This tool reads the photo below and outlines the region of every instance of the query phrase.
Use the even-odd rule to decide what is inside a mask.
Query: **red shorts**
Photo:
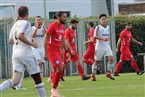
[[[75,50],[77,49],[73,49],[75,53],[74,57],[72,54],[71,56],[71,51],[69,49],[68,51],[70,55],[72,63],[73,62],[78,61],[79,60],[79,56],[77,51]],[[64,63],[68,63],[68,57],[66,55],[66,51],[64,54]]]
[[[122,49],[121,51],[120,60],[124,60],[127,61],[132,60],[133,56],[130,50],[131,49],[123,49],[125,50]]]
[[[95,50],[95,46],[89,46],[85,53],[84,52],[83,58],[90,59],[94,59]]]
[[[51,64],[53,67],[57,67],[62,65],[62,58],[61,54],[62,56],[61,52],[60,47],[51,46],[49,47],[48,48],[48,59],[49,59]]]

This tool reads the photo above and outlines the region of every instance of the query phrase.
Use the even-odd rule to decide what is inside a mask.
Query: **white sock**
[[[107,71],[111,73],[113,73],[113,70],[114,66],[113,62],[108,62],[107,67]]]
[[[22,87],[23,77],[24,79],[24,73],[23,73],[19,83],[16,87],[20,87],[18,88]]]
[[[36,90],[39,96],[40,97],[46,97],[46,93],[42,83],[36,85]]]
[[[9,87],[10,89],[13,85],[13,81],[10,79],[5,81],[0,85],[0,92],[2,92],[8,89]]]
[[[92,74],[96,74],[96,70],[98,65],[97,65],[94,63],[93,62],[92,69]]]

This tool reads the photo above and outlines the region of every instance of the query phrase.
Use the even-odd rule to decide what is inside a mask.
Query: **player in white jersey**
[[[29,17],[28,8],[25,6],[20,6],[18,10],[18,14],[20,19],[14,24],[11,30],[13,39],[9,40],[11,44],[12,42],[13,44],[13,52],[12,57],[13,71],[12,78],[3,82],[0,86],[0,92],[2,92],[12,87],[17,85],[19,82],[21,78],[23,73],[24,73],[25,69],[27,69],[28,73],[32,76],[33,80],[34,80],[36,89],[39,96],[40,97],[46,97],[46,95],[45,90],[43,86],[42,81],[40,74],[40,69],[33,55],[31,46],[37,48],[37,43],[33,42],[32,43],[31,32],[31,25],[29,21],[28,23],[28,15]]]
[[[107,24],[107,15],[105,14],[101,14],[99,17],[100,22],[100,26],[99,24],[95,29],[94,34],[94,38],[97,39],[96,47],[95,48],[95,53],[96,51],[95,56],[95,61],[92,66],[92,79],[95,79],[92,81],[96,81],[95,75],[96,71],[96,68],[98,68],[98,66],[103,56],[107,56],[108,58],[107,70],[106,77],[110,78],[110,79],[114,80],[114,79],[111,74],[112,71],[113,73],[112,69],[113,71],[113,54],[109,43],[110,41],[110,33],[109,26]]]
[[[45,30],[41,16],[37,16],[36,15],[35,20],[36,25],[32,27],[32,36],[33,40],[37,42],[38,46],[38,48],[36,48],[32,47],[33,52],[34,56],[38,62],[42,73],[42,65],[44,65],[44,42],[43,44],[44,40]]]

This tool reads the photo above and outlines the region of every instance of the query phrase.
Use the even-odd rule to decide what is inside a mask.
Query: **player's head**
[[[66,22],[67,16],[66,12],[62,11],[57,12],[54,16],[54,19],[57,19],[61,24],[65,24]]]
[[[102,25],[106,25],[107,23],[107,15],[106,14],[102,14],[99,16],[100,24]]]
[[[20,6],[18,9],[18,16],[19,18],[23,18],[28,19],[29,13],[28,14],[29,11],[27,7],[25,6]]]
[[[90,29],[90,28],[94,27],[94,23],[92,22],[88,22],[87,24],[87,28]]]
[[[132,29],[132,25],[131,22],[126,22],[126,29],[130,31]]]
[[[72,19],[70,22],[70,25],[71,29],[75,30],[77,27],[78,21],[76,19]]]
[[[41,27],[42,25],[42,20],[41,16],[36,16],[35,18],[35,22],[37,27]]]

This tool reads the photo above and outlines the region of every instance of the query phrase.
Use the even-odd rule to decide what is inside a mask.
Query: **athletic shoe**
[[[137,72],[137,75],[141,75],[144,74],[145,71],[140,71],[142,72]]]
[[[97,67],[96,72],[97,75],[101,74],[101,72]]]
[[[91,74],[92,81],[96,81],[96,76],[93,74]]]
[[[51,89],[51,97],[64,97],[62,96],[61,96],[57,90],[58,89]]]
[[[119,76],[119,73],[115,72],[114,72],[113,76]]]
[[[106,73],[106,77],[110,78],[111,80],[115,80],[115,77],[114,79],[110,73]]]
[[[65,81],[63,77],[61,77],[61,81]]]
[[[87,76],[83,75],[85,76],[81,79],[83,80],[87,80],[91,78],[91,76]]]
[[[17,90],[23,90],[21,91],[26,90],[28,90],[26,88],[14,86],[13,88],[12,86],[12,89]]]

